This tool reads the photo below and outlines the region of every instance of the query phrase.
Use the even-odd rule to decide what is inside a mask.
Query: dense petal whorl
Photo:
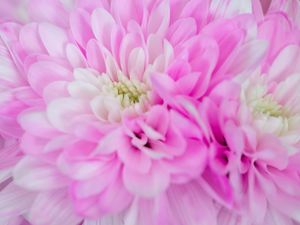
[[[60,193],[56,201],[68,190],[70,194],[67,202],[73,202],[76,216],[93,218],[122,212],[138,197],[153,198],[162,194],[173,184],[184,184],[199,177],[206,167],[207,149],[201,129],[195,121],[189,120],[190,115],[172,100],[172,96],[188,96],[199,100],[208,90],[211,79],[216,85],[220,80],[218,71],[230,70],[234,66],[225,60],[233,51],[233,47],[242,46],[245,27],[239,25],[241,18],[228,18],[236,14],[238,10],[223,12],[228,19],[223,19],[218,23],[209,23],[211,19],[223,17],[206,1],[154,1],[142,2],[132,0],[127,7],[122,8],[116,1],[100,1],[95,6],[92,1],[85,2],[79,1],[70,11],[57,2],[52,4],[50,9],[60,11],[61,19],[48,12],[43,13],[43,4],[32,0],[29,5],[31,22],[16,28],[15,57],[22,72],[22,83],[15,86],[22,86],[22,108],[16,113],[17,120],[24,132],[20,130],[22,137],[20,146],[25,157],[18,163],[13,172],[15,183],[30,191],[39,193],[45,190]],[[222,50],[223,43],[214,31],[228,24],[224,30],[225,34],[233,30],[234,35],[226,35],[231,45],[230,49]],[[35,224],[42,223],[36,216],[30,216],[29,220]],[[41,201],[38,196],[31,210],[36,210]],[[52,218],[48,217],[42,222],[53,224]],[[33,7],[34,4],[42,10],[38,13]],[[200,14],[194,12],[199,8],[203,9]],[[69,23],[62,19],[69,17]],[[245,63],[245,68],[252,65]],[[27,94],[31,99],[23,97]],[[112,197],[115,203],[111,205]],[[25,180],[32,180],[28,184]]]
[[[227,177],[228,177],[235,194],[236,207],[241,207],[245,218],[245,223],[257,224],[270,223],[271,213],[275,214],[288,224],[294,220],[299,222],[299,217],[293,212],[299,210],[299,194],[294,188],[300,184],[299,168],[294,167],[295,161],[299,160],[300,126],[299,122],[300,114],[298,104],[300,97],[297,88],[299,84],[299,67],[294,63],[300,61],[299,46],[295,45],[286,45],[276,56],[272,61],[267,57],[253,73],[245,79],[238,79],[234,81],[226,81],[216,86],[210,94],[200,105],[205,112],[207,118],[206,122],[210,125],[213,136],[212,145],[216,152],[210,166],[217,174],[221,165]],[[232,214],[232,221],[236,220],[241,222],[241,218]],[[292,205],[289,212],[284,204],[277,204],[280,202]],[[218,118],[211,116],[212,112],[219,114]],[[230,214],[225,208],[222,213]],[[289,189],[282,183],[287,182]],[[278,195],[282,196],[279,201]]]
[[[292,1],[186,0],[127,0],[122,3],[118,0],[79,0],[75,1],[45,0],[26,0],[27,9],[25,17],[17,22],[3,22],[14,18],[2,12],[4,5],[12,13],[10,4],[0,3],[0,224],[61,225],[230,225],[300,225],[300,166],[300,95],[298,89],[300,82],[300,23],[292,21],[299,18],[299,4]]]

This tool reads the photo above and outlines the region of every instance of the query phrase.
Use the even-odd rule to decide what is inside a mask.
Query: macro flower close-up
[[[0,225],[300,225],[300,2],[295,0],[33,0],[0,0]]]

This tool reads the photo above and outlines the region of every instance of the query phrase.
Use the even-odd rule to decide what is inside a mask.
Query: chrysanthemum
[[[16,112],[15,121],[23,128],[20,146],[24,155],[14,168],[13,179],[0,193],[1,216],[14,219],[18,216],[24,216],[33,225],[89,224],[106,223],[145,224],[217,224],[214,200],[229,207],[234,203],[226,175],[216,173],[211,166],[205,168],[213,150],[209,145],[210,135],[190,106],[187,99],[197,102],[223,80],[230,79],[243,72],[251,71],[264,54],[266,47],[265,42],[256,39],[255,18],[249,14],[236,15],[244,10],[251,11],[238,1],[211,1],[204,0],[164,1],[148,1],[130,0],[123,5],[116,1],[79,1],[70,14],[55,1],[49,1],[49,9],[45,10],[42,0],[30,5],[31,22],[20,27],[13,24],[6,24],[7,29],[13,29],[16,38],[12,39],[14,63],[18,63],[21,86],[25,91],[19,93],[17,101],[22,103],[21,110]],[[16,200],[23,202],[16,208]],[[198,214],[199,209],[206,213]]]
[[[219,214],[219,221],[227,220],[234,224],[299,224],[300,198],[298,188],[300,184],[299,169],[300,119],[299,105],[300,97],[298,89],[300,82],[299,68],[300,53],[298,32],[294,26],[288,26],[291,24],[286,15],[282,13],[266,15],[265,20],[260,23],[259,30],[261,37],[268,40],[269,47],[265,58],[254,72],[249,74],[243,74],[235,82],[225,81],[212,91],[209,98],[204,99],[199,110],[204,111],[213,136],[212,142],[213,156],[211,163],[215,168],[223,168],[223,173],[227,176],[235,195],[235,211],[222,208]],[[218,118],[212,115],[218,114]],[[275,33],[269,31],[280,31]]]

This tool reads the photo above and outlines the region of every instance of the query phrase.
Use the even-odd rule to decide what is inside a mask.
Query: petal
[[[195,20],[193,19],[195,18],[188,17],[187,18],[183,18],[178,20],[173,24],[169,27],[167,35],[168,39],[173,46],[176,46],[180,44],[191,37],[195,35],[197,30],[197,25]]]
[[[51,126],[44,112],[38,109],[32,109],[24,111],[23,111],[21,115],[19,117],[19,122],[24,130],[25,130],[31,134],[36,136],[39,137],[43,137],[47,138],[48,137],[52,137],[58,134],[59,134],[59,132]]]
[[[6,216],[12,218],[12,217],[21,215],[27,213],[31,205],[33,200],[34,200],[35,194],[19,187],[15,185],[11,183],[5,187],[0,193],[0,214],[1,218],[6,217]]]
[[[101,41],[104,46],[109,49],[110,45],[110,40],[112,28],[115,24],[115,21],[111,14],[109,12],[102,8],[97,8],[97,9],[93,11],[91,18],[91,23],[93,32],[96,38],[100,41]]]
[[[130,79],[133,79],[142,80],[144,73],[145,67],[145,63],[146,57],[143,49],[141,48],[134,48],[129,55],[128,66],[128,70]]]
[[[168,204],[172,213],[171,216],[175,218],[176,223],[194,225],[204,224],[215,225],[217,224],[216,217],[216,210],[212,199],[210,199],[208,195],[202,190],[201,186],[194,183],[190,183],[183,185],[174,185],[169,188],[167,192]]]
[[[208,0],[203,0],[200,2],[197,0],[191,0],[193,1],[188,1],[182,10],[181,14],[181,18],[186,18],[191,17],[189,18],[194,18],[198,28],[199,29],[204,25],[207,23],[207,19],[209,15],[209,11],[210,1]]]
[[[71,72],[65,67],[56,63],[48,61],[39,61],[39,62],[32,64],[28,72],[28,80],[31,86],[38,94],[42,95],[44,89],[50,84],[55,81],[63,81],[70,80],[71,78]]]
[[[199,181],[205,191],[217,201],[229,207],[232,207],[233,201],[233,194],[228,180],[227,177],[218,174],[214,172],[210,169],[206,169],[203,173],[202,177]]]
[[[208,154],[207,150],[200,141],[190,140],[187,141],[187,146],[184,153],[180,155],[173,159],[163,161],[165,162],[163,163],[167,165],[166,170],[167,168],[170,172],[172,176],[171,177],[172,182],[177,183],[185,183],[194,178],[198,177],[204,170],[207,165]]]
[[[125,166],[139,173],[148,173],[151,168],[151,159],[140,150],[135,148],[131,146],[127,146],[129,147],[124,147],[120,149],[118,149],[118,154]]]
[[[67,26],[68,24],[68,15],[63,5],[60,1],[54,0],[42,0],[44,1],[36,0],[30,0],[28,6],[28,10],[31,21],[45,22],[49,22],[61,26]]]
[[[100,94],[100,90],[96,87],[93,85],[86,82],[78,81],[74,81],[68,85],[68,90],[71,96],[75,98],[79,98],[83,99],[90,100]]]
[[[35,200],[29,214],[29,221],[33,224],[61,225],[63,224],[74,225],[79,224],[82,219],[75,215],[72,206],[71,202],[70,202],[67,194],[63,191],[55,191],[49,192],[40,193]]]
[[[225,139],[227,144],[230,149],[238,154],[242,154],[243,151],[244,153],[244,147],[245,147],[243,134],[241,130],[231,121],[227,121],[223,129]],[[231,134],[236,134],[234,135]]]
[[[90,27],[89,21],[90,19],[88,14],[86,11],[79,9],[70,14],[70,24],[71,30],[75,39],[80,46],[84,48],[89,40],[92,39],[93,35],[92,31]]]
[[[64,187],[68,184],[69,180],[59,173],[59,172],[56,168],[41,161],[30,157],[25,157],[18,163],[13,172],[14,176],[14,182],[20,186],[30,190],[43,191],[57,189]]]
[[[72,184],[72,189],[73,195],[74,197],[79,199],[86,198],[99,194],[107,188],[116,178],[119,174],[120,168],[120,163],[117,162],[113,160],[112,162],[107,163],[107,164],[102,170],[97,173],[97,175],[88,179],[84,180],[77,181]]]
[[[169,175],[161,166],[157,164],[153,164],[151,170],[146,174],[142,174],[132,170],[127,167],[124,167],[123,172],[123,179],[125,187],[131,192],[136,195],[143,197],[153,197],[158,195],[164,191],[165,191],[169,184],[170,179]]]
[[[266,135],[262,137],[263,138],[259,141],[257,149],[259,150],[252,156],[254,157],[261,162],[279,169],[283,169],[287,167],[288,165],[288,155],[286,149],[278,139],[271,135]]]
[[[299,197],[295,197],[281,192],[270,198],[269,199],[271,200],[269,200],[273,207],[283,214],[299,223],[300,221],[300,217],[299,213],[300,207],[299,201],[300,201]]]
[[[39,34],[43,44],[47,50],[50,55],[53,56],[64,57],[65,55],[65,47],[68,41],[68,37],[66,31],[61,28],[52,24],[48,23],[41,23],[38,28]]]
[[[67,89],[69,82],[65,81],[54,81],[45,87],[43,91],[43,99],[48,103],[52,102],[53,100],[65,97],[69,97],[70,96]]]
[[[174,80],[166,74],[153,73],[150,78],[151,80],[154,91],[165,101],[169,103],[172,103],[173,101],[173,96],[171,95],[176,95],[176,84]]]
[[[102,211],[106,213],[109,212],[116,214],[121,212],[128,207],[130,203],[132,200],[132,195],[125,189],[121,180],[119,176],[119,179],[117,179],[99,196],[99,200],[98,203],[102,209]],[[111,204],[111,202],[113,202],[116,204]]]
[[[259,65],[259,63],[265,56],[268,45],[269,44],[265,41],[261,40],[256,40],[249,42],[239,49],[239,51],[236,56],[236,60],[233,63],[228,70],[229,73],[236,74],[243,73],[247,72],[248,73],[257,69],[257,65]]]
[[[293,71],[297,65],[298,63],[299,65],[300,59],[299,61],[300,51],[299,46],[293,45],[289,45],[280,52],[275,59],[272,64],[269,70],[269,75],[267,79],[271,81],[276,81],[278,82],[286,78],[286,76],[293,72]]]
[[[42,154],[45,146],[48,142],[48,140],[35,136],[34,136],[29,133],[25,133],[22,137],[20,145],[20,149],[25,153],[30,155],[30,154],[34,155],[38,154]]]
[[[73,68],[77,68],[84,67],[86,66],[86,62],[84,56],[77,46],[76,46],[73,44],[68,44],[66,47],[66,56],[68,59],[70,63],[73,67]]]
[[[255,174],[254,176],[253,170],[250,170],[249,175],[249,189],[248,193],[250,212],[251,213],[253,220],[254,218],[254,222],[258,223],[262,222],[266,212],[267,208],[267,203],[265,193],[262,192],[256,181]]]
[[[146,123],[155,130],[159,132],[161,134],[165,136],[169,128],[170,119],[169,117],[169,113],[166,107],[160,106],[155,106],[151,108],[151,109],[147,114]]]
[[[139,48],[142,46],[142,42],[141,38],[138,34],[132,33],[127,33],[123,38],[121,43],[120,44],[120,56],[119,54],[121,68],[123,73],[126,74],[130,71],[127,70],[132,68],[130,67],[128,68],[130,57],[130,55],[134,49]]]
[[[87,57],[87,61],[90,66],[101,73],[106,71],[105,64],[105,60],[103,55],[102,50],[99,46],[98,42],[97,41],[93,39],[88,42],[86,51]]]
[[[83,114],[87,114],[89,111],[89,107],[86,102],[80,101],[82,100],[77,100],[70,98],[63,98],[54,101],[49,104],[47,110],[47,117],[51,124],[60,131],[66,131],[70,129],[72,125],[73,119]]]
[[[162,37],[164,36],[166,32],[169,25],[170,19],[170,9],[169,2],[165,0],[163,1],[161,1],[157,7],[153,9],[150,15],[148,22],[147,31],[148,31],[148,35],[152,33],[160,35]]]
[[[36,23],[31,23],[24,25],[20,31],[19,38],[22,46],[26,51],[31,52],[41,53],[45,51],[46,50],[39,36],[38,31],[38,24]]]
[[[198,98],[202,96],[208,88],[208,84],[211,78],[211,75],[216,66],[219,55],[219,49],[216,41],[210,38],[203,36],[196,36],[188,40],[184,45],[184,51],[187,51],[188,57],[188,61],[191,66],[192,72],[199,72],[200,74],[199,78],[196,84],[194,89],[191,94],[195,97]]]
[[[95,151],[95,155],[96,153],[105,154],[109,154],[119,150],[121,150],[126,146],[128,146],[128,141],[124,135],[122,130],[120,129],[115,129],[107,134],[101,139],[97,148]],[[114,141],[117,140],[118,140],[118,142]]]
[[[114,18],[117,18],[117,21],[125,27],[127,27],[128,22],[131,20],[136,21],[140,24],[143,16],[143,9],[144,3],[140,2],[142,1],[136,0],[128,1],[127,4],[122,5],[120,4],[119,4],[118,0],[112,0],[111,3],[112,12],[114,13]]]

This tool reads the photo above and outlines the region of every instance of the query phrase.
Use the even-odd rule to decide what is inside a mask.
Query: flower
[[[292,27],[289,31],[290,39],[282,41],[272,39],[266,57],[250,75],[244,75],[232,81],[225,81],[214,88],[209,97],[205,98],[199,107],[211,128],[213,154],[210,167],[226,175],[231,186],[234,190],[235,200],[233,207],[237,211],[229,211],[222,206],[220,212],[220,218],[227,217],[239,223],[252,224],[273,224],[278,221],[282,221],[282,224],[299,224],[299,217],[297,213],[299,209],[299,195],[296,190],[299,185],[299,168],[295,165],[299,163],[299,109],[298,105],[299,97],[297,89],[300,81],[298,63],[299,59],[299,42]],[[278,21],[289,23],[288,19],[282,14],[273,14],[260,24],[259,28],[282,29],[276,25]],[[212,116],[213,112],[218,114],[218,117]],[[292,39],[294,43],[289,43]]]
[[[74,225],[109,224],[113,223],[134,225],[167,224],[205,224],[214,225],[228,223],[256,225],[272,223],[274,216],[289,224],[300,222],[297,213],[299,209],[297,189],[299,185],[298,151],[299,145],[299,94],[295,91],[299,82],[299,29],[281,9],[282,4],[274,11],[274,4],[261,6],[258,0],[245,4],[235,0],[222,1],[218,0],[150,0],[146,1],[130,0],[121,6],[118,0],[79,0],[67,6],[56,0],[28,0],[28,23],[3,23],[0,27],[0,66],[6,74],[0,74],[0,214],[2,223],[28,223],[36,225]]]
[[[208,91],[211,82],[214,86],[222,79],[221,72],[228,71],[229,76],[234,76],[232,68],[236,66],[227,58],[247,53],[258,44],[250,41],[248,45],[244,45],[243,40],[250,39],[252,34],[245,32],[248,25],[242,25],[243,21],[255,22],[250,16],[229,18],[239,13],[239,8],[234,8],[233,2],[211,4],[207,1],[154,1],[144,2],[131,0],[126,7],[121,7],[117,1],[79,1],[70,14],[58,2],[49,1],[50,10],[45,11],[44,2],[31,1],[29,13],[32,22],[19,26],[12,24],[5,24],[9,28],[14,26],[17,37],[12,44],[14,57],[19,63],[22,80],[21,88],[27,91],[21,93],[17,103],[25,102],[16,114],[16,120],[22,129],[20,146],[23,154],[13,171],[13,182],[2,191],[2,199],[9,193],[16,198],[21,194],[24,202],[33,202],[30,206],[26,205],[13,211],[14,216],[25,215],[31,224],[77,224],[85,218],[97,219],[124,213],[139,198],[159,199],[171,186],[188,184],[199,177],[205,168],[207,156],[206,138],[197,124],[182,107],[172,100],[172,96],[184,96],[199,99]],[[240,68],[249,68],[253,66],[251,61],[246,60]],[[216,31],[222,27],[226,40]],[[61,18],[54,15],[51,10],[60,11]],[[50,210],[55,210],[55,216]],[[160,218],[155,216],[154,221]]]

